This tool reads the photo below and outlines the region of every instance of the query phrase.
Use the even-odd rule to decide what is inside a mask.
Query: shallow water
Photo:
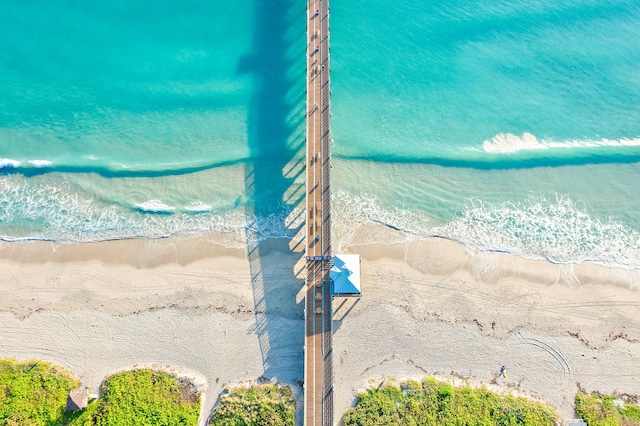
[[[333,221],[337,248],[350,244],[352,223],[384,223],[406,231],[408,239],[441,234],[474,249],[503,251],[561,262],[590,260],[639,270],[640,216],[637,207],[640,191],[640,7],[632,2],[583,1],[534,3],[523,1],[429,2],[347,0],[332,4]],[[304,133],[304,3],[272,0],[243,2],[242,7],[222,2],[77,4],[60,0],[23,2],[10,0],[0,3],[0,72],[6,84],[0,85],[0,234],[6,239],[40,239],[81,241],[163,235],[186,232],[255,230],[254,237],[294,236],[301,218],[292,210],[301,206]]]

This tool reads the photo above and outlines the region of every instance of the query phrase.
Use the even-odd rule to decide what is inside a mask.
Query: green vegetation
[[[221,401],[214,411],[210,425],[220,426],[259,425],[263,426],[278,425],[294,425],[295,402],[291,394],[291,388],[275,385],[259,385],[251,388],[234,390],[229,395],[221,397]]]
[[[590,394],[583,392],[579,392],[575,398],[575,411],[581,417],[591,426],[640,426],[640,406],[631,402],[621,400],[612,395],[605,395],[595,392]]]
[[[400,388],[393,386],[386,386],[360,394],[356,406],[348,410],[344,417],[346,426],[393,425],[476,425],[480,426],[499,425],[529,425],[534,426],[553,425],[557,416],[555,410],[543,404],[518,397],[490,392],[487,388],[455,387],[447,383],[437,381],[429,376],[420,383],[416,381],[403,382]]]
[[[118,426],[122,425],[151,426],[168,426],[197,425],[199,416],[200,406],[199,396],[192,388],[191,384],[185,381],[181,381],[167,373],[145,369],[131,371],[115,374],[104,381],[102,387],[102,397],[70,420],[69,426]]]
[[[37,426],[41,425],[52,426],[62,425],[62,420],[69,391],[79,386],[79,381],[62,369],[45,362],[32,360],[26,361],[18,361],[14,359],[0,359],[0,426]]]

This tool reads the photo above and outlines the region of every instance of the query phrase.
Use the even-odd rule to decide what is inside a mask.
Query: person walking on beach
[[[506,368],[503,364],[500,369],[499,372],[499,376],[497,377],[502,377],[506,378]]]

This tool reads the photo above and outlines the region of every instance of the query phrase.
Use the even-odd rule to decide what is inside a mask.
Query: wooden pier
[[[306,179],[306,243],[305,351],[304,370],[304,426],[333,426],[332,316],[332,298],[329,271],[332,266],[330,200],[330,79],[329,56],[329,0],[307,0],[307,114],[306,145],[307,150]]]

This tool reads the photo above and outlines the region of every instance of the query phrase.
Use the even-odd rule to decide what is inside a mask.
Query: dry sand
[[[572,417],[572,402],[578,383],[588,390],[638,394],[640,370],[640,274],[588,264],[562,266],[498,253],[468,253],[458,243],[438,238],[401,243],[395,231],[380,227],[362,231],[395,243],[350,245],[349,251],[362,254],[363,299],[334,300],[334,357],[336,422],[355,399],[357,392],[389,378],[418,378],[431,374],[513,389],[555,404],[563,416]],[[45,359],[67,367],[94,390],[108,373],[134,366],[155,365],[193,377],[205,394],[201,419],[206,419],[224,386],[273,379],[292,385],[300,402],[303,352],[302,253],[291,251],[292,241],[270,241],[250,251],[219,246],[219,235],[65,245],[36,242],[0,243],[0,356]],[[501,365],[507,366],[507,378],[496,378]]]

